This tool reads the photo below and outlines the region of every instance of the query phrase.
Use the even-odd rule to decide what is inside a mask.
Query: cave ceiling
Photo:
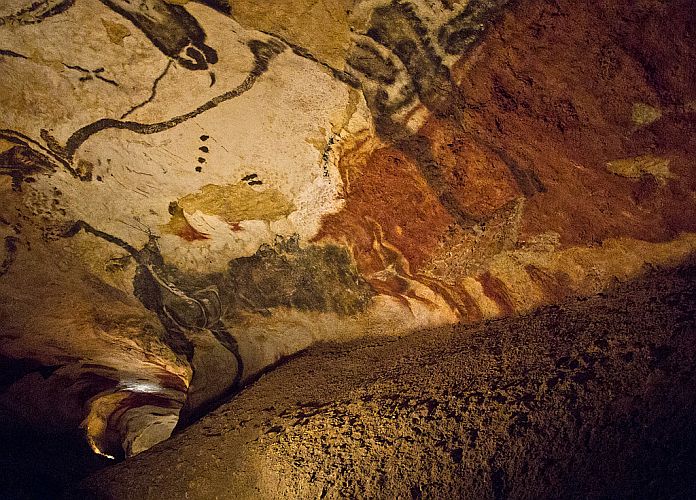
[[[639,274],[646,266],[677,265],[696,249],[696,82],[693,11],[687,2],[599,2],[591,8],[568,1],[292,0],[268,3],[245,0],[8,0],[0,5],[0,285],[0,353],[4,366],[0,405],[37,425],[58,429],[83,427],[94,450],[107,455],[133,455],[168,437],[179,421],[185,422],[283,358],[320,341],[402,334],[416,329],[523,313],[569,296],[593,294]]]

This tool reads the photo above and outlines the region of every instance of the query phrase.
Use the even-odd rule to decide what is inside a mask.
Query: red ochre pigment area
[[[386,239],[398,248],[414,270],[424,263],[455,220],[436,192],[449,191],[454,207],[474,222],[484,221],[522,196],[525,200],[519,235],[521,240],[549,231],[559,233],[562,245],[592,245],[613,237],[625,236],[650,241],[668,241],[683,231],[696,231],[696,175],[692,165],[696,150],[696,69],[687,62],[696,60],[696,45],[692,41],[695,12],[686,1],[663,4],[656,2],[563,2],[526,2],[507,13],[478,46],[455,67],[452,77],[459,82],[460,112],[448,119],[431,118],[418,133],[429,139],[441,186],[430,186],[417,163],[396,146],[379,149],[349,163],[354,166],[343,212],[326,217],[318,239],[326,237],[347,241],[353,248],[361,270],[368,273],[379,269],[382,263],[374,257],[372,221],[380,226]],[[669,177],[662,179],[645,172],[633,179],[609,172],[608,162],[648,156],[668,161]],[[661,111],[662,117],[642,127],[633,121],[634,107],[645,104]]]
[[[521,170],[534,174],[543,186],[543,190],[528,196],[522,220],[521,238],[547,231],[559,232],[563,244],[585,245],[622,235],[650,241],[665,241],[673,238],[681,231],[696,231],[696,205],[693,197],[696,181],[693,159],[696,152],[696,64],[696,45],[693,41],[696,13],[692,2],[612,2],[562,1],[558,2],[525,2],[504,15],[502,22],[493,27],[483,43],[453,71],[464,101],[464,127],[472,138],[504,151]],[[637,178],[622,177],[608,171],[607,162],[647,155],[668,159],[671,177],[662,182],[647,173]],[[662,117],[642,128],[632,121],[634,105],[646,104],[662,111]]]

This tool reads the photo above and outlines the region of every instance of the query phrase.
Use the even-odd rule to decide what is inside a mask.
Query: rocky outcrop
[[[150,0],[136,4],[116,0],[14,0],[0,7],[0,188],[4,200],[0,211],[0,354],[10,360],[3,369],[0,406],[41,427],[63,430],[82,426],[94,451],[111,456],[133,455],[152,446],[221,397],[233,393],[272,364],[321,340],[348,341],[364,336],[400,334],[421,328],[514,315],[576,295],[589,295],[637,275],[647,265],[676,266],[696,249],[695,88],[693,31],[694,15],[690,0],[630,2],[472,0],[468,2],[382,1],[316,2],[293,0],[268,10],[246,0],[185,2]]]
[[[497,320],[475,327],[460,326],[416,333],[398,340],[374,339],[315,347],[270,374],[174,438],[130,460],[96,473],[74,492],[75,499],[91,495],[96,498],[345,498],[691,498],[696,490],[692,469],[696,463],[696,430],[692,422],[696,403],[696,288],[694,267],[668,272],[654,272],[590,299],[572,300],[518,318]]]

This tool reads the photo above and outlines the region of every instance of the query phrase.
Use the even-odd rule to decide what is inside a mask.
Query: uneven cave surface
[[[692,0],[189,0],[6,0],[0,6],[0,304],[0,498],[91,496],[112,498],[369,497],[445,498],[693,497],[693,286],[696,231],[696,10]]]
[[[314,347],[275,370],[174,438],[125,462],[94,474],[70,498],[331,498],[692,498],[696,493],[696,348],[696,265],[665,272],[649,272],[634,281],[618,285],[599,296],[570,300],[520,317],[495,320],[476,326],[457,326],[419,332],[397,339],[364,339],[348,344],[327,344]]]

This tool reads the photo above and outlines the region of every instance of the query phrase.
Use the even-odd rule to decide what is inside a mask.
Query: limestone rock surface
[[[589,299],[574,299],[521,317],[501,319],[473,327],[459,326],[423,331],[398,339],[362,339],[349,345],[332,343],[314,348],[267,375],[238,396],[169,441],[123,463],[96,473],[73,492],[76,498],[180,498],[478,498],[692,498],[696,490],[696,428],[692,419],[696,406],[696,268],[690,267],[667,273],[654,272]]]
[[[259,2],[227,0],[8,0],[0,5],[0,296],[0,407],[41,429],[62,432],[81,428],[94,452],[113,457],[131,456],[153,446],[279,361],[321,341],[350,342],[366,336],[396,336],[420,329],[515,315],[574,296],[592,295],[640,274],[647,266],[677,266],[696,250],[696,54],[693,1],[475,0],[457,2],[368,0]]]

